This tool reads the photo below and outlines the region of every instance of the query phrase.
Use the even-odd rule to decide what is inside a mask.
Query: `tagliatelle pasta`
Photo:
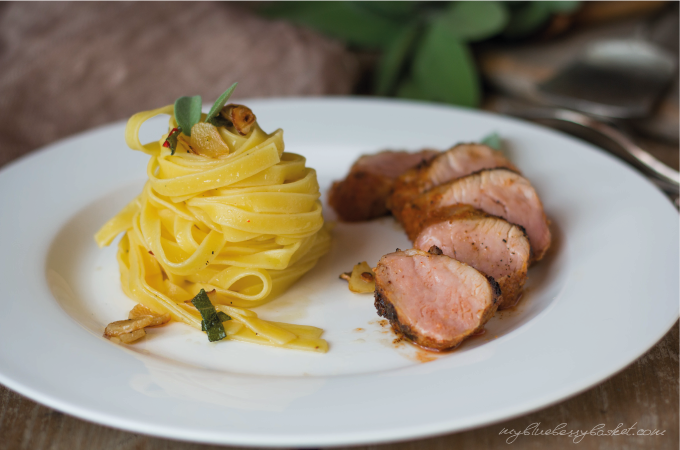
[[[119,243],[117,256],[125,294],[158,314],[169,313],[172,319],[201,329],[201,316],[191,303],[187,303],[202,289],[210,293],[210,299],[217,309],[233,318],[223,323],[227,338],[280,347],[325,352],[329,345],[320,337],[322,330],[315,327],[265,321],[250,310],[275,298],[313,267],[330,246],[330,233],[324,226],[319,190],[315,170],[305,166],[305,157],[285,152],[282,129],[267,135],[256,122],[245,136],[228,126],[216,127],[222,140],[228,147],[228,154],[217,157],[198,155],[190,140],[184,135],[172,149],[165,143],[177,126],[173,105],[132,115],[124,132],[128,147],[151,155],[147,168],[148,180],[141,193],[103,226],[94,237],[100,247],[110,245],[117,235],[125,233]],[[170,115],[169,132],[156,142],[142,144],[139,139],[140,126],[147,120],[161,114]]]

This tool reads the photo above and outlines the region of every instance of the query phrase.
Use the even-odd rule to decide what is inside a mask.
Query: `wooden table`
[[[641,429],[662,431],[664,435],[648,436],[584,436],[577,445],[581,449],[677,449],[679,444],[678,385],[680,379],[678,322],[663,339],[646,354],[620,373],[599,385],[564,402],[515,419],[473,430],[429,439],[360,448],[377,448],[388,450],[440,449],[447,450],[458,448],[473,449],[521,448],[526,449],[572,449],[575,444],[571,438],[555,436],[519,435],[509,444],[512,434],[501,434],[503,430],[527,431],[530,435],[535,428],[542,430],[553,429],[563,423],[564,430],[609,430],[633,427],[632,434]],[[69,450],[113,449],[118,450],[176,450],[228,448],[166,440],[122,431],[84,421],[40,405],[0,385],[0,450],[36,449]],[[678,147],[640,136],[637,141],[659,159],[678,169]],[[677,116],[677,102],[672,108]],[[8,160],[1,153],[0,161]]]

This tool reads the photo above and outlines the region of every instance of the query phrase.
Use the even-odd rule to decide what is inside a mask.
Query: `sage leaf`
[[[233,125],[231,122],[220,115],[218,115],[208,120],[205,121],[218,128],[221,127],[225,127]]]
[[[202,331],[205,331],[210,342],[218,341],[227,337],[220,317],[204,289],[201,289],[199,293],[191,300],[192,304],[197,308],[202,318]]]
[[[211,123],[211,120],[217,116],[225,105],[231,95],[235,89],[238,83],[234,83],[222,94],[220,96],[214,103],[209,112],[205,120],[205,122]]]
[[[217,311],[217,316],[220,322],[224,322],[232,319],[230,316],[225,313],[221,311]],[[202,331],[206,331],[205,321],[204,319],[201,323],[201,329]]]
[[[418,49],[413,62],[413,78],[420,91],[430,100],[471,107],[476,107],[480,100],[480,92],[479,79],[473,59],[467,46],[450,30],[446,20],[440,17],[430,25]]]
[[[483,138],[483,139],[479,142],[498,151],[500,151],[502,147],[502,143],[500,135],[496,132],[492,132]]]
[[[174,109],[175,119],[184,134],[187,136],[191,136],[191,128],[201,120],[201,110],[202,104],[200,95],[191,97],[184,96],[179,98],[175,102]]]
[[[504,36],[512,38],[518,38],[526,36],[534,32],[550,17],[551,11],[550,4],[545,0],[532,0],[518,8],[514,9],[507,26],[503,32]]]
[[[401,98],[417,100],[431,100],[427,95],[423,93],[413,79],[409,77],[401,81],[398,86],[396,94],[397,97]]]
[[[514,7],[509,21],[502,35],[512,38],[519,38],[527,36],[537,31],[553,14],[560,13],[570,13],[580,7],[581,2],[575,1],[535,1],[524,3]]]
[[[423,0],[352,0],[352,2],[377,14],[401,18],[410,14],[414,13],[416,9]]]
[[[375,86],[376,95],[387,95],[391,93],[404,69],[405,64],[413,50],[421,27],[419,24],[414,24],[405,28],[392,42],[383,53],[379,62],[376,73]]]
[[[464,2],[453,2],[446,8],[441,16],[442,22],[446,24],[450,32],[463,41],[480,41],[491,37],[501,32],[509,20],[509,14],[505,5],[497,1],[466,1]]]
[[[582,2],[580,1],[561,1],[551,1],[545,2],[550,10],[554,13],[570,13],[575,11],[581,6]]]
[[[297,24],[307,26],[318,31],[357,46],[379,49],[385,48],[399,32],[402,24],[400,22],[378,14],[364,7],[353,2],[337,1],[287,1],[285,2],[272,2],[261,10],[261,13],[268,17],[286,19]]]

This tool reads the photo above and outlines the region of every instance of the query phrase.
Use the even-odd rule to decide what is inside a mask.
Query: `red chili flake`
[[[179,134],[180,130],[178,127],[174,127],[171,131],[163,144],[163,147],[170,148],[172,150],[171,154],[174,154],[176,145],[177,145],[177,135]]]
[[[247,220],[247,222],[250,222],[250,220]]]
[[[153,256],[155,256],[153,252],[150,250],[147,252]]]

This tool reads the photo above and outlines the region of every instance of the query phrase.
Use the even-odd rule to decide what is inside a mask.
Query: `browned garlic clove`
[[[146,335],[145,329],[141,328],[143,329],[136,330],[132,332],[123,334],[116,337],[121,341],[121,342],[125,344],[129,344],[136,341],[140,339]]]
[[[192,127],[190,140],[191,144],[190,147],[193,152],[200,155],[215,158],[229,154],[229,148],[220,135],[217,129],[214,125],[205,122],[201,122],[196,124]]]
[[[170,314],[166,313],[164,314],[160,314],[156,313],[142,304],[138,304],[129,312],[129,319],[132,319],[140,317],[151,317],[152,321],[149,327],[153,327],[163,325],[171,320]]]
[[[250,131],[256,120],[256,117],[250,108],[242,105],[234,104],[228,104],[220,112],[221,116],[232,123],[237,132],[241,135],[247,135]]]
[[[108,325],[105,330],[105,336],[111,337],[112,336],[118,336],[145,328],[153,322],[152,316],[143,316],[141,317],[113,322]]]

